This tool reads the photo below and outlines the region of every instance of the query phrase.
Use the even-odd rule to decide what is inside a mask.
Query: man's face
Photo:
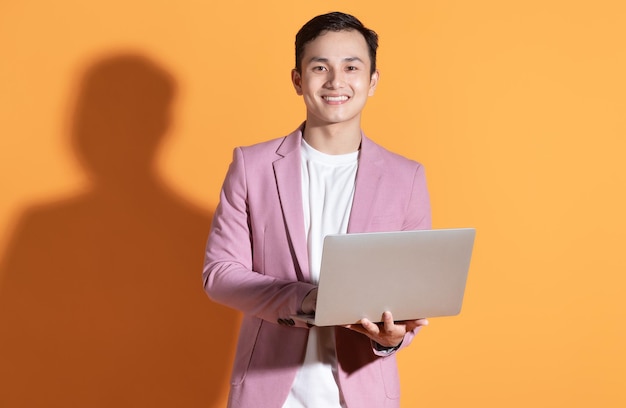
[[[351,31],[327,32],[305,45],[301,63],[301,73],[292,70],[292,80],[297,93],[303,97],[307,110],[307,126],[321,126],[342,123],[353,123],[360,124],[360,116],[368,97],[373,95],[379,76],[378,72],[370,74],[371,63],[367,44],[363,36],[357,31]]]

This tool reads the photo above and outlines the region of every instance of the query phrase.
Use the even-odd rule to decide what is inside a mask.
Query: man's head
[[[326,14],[317,16],[306,23],[299,31],[296,36],[295,47],[296,71],[301,73],[301,67],[305,46],[319,36],[330,31],[334,32],[345,31],[358,31],[364,38],[367,44],[370,58],[370,75],[376,71],[376,54],[378,46],[378,36],[374,31],[367,28],[356,18],[351,15],[339,12],[333,12]]]
[[[368,98],[374,94],[379,78],[379,73],[375,65],[375,56],[377,45],[377,34],[366,28],[354,17],[341,13],[331,13],[314,18],[304,25],[296,37],[297,66],[291,73],[293,86],[297,94],[302,96],[307,110],[307,127],[343,126],[359,132],[361,114]]]

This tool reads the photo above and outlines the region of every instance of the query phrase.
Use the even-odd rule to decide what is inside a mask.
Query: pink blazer
[[[282,407],[304,356],[308,332],[306,325],[289,319],[290,315],[298,313],[302,299],[315,286],[310,283],[301,189],[300,148],[302,133],[300,128],[288,136],[248,147],[236,148],[225,180],[207,244],[203,280],[205,289],[211,299],[244,312],[232,374],[229,407]],[[430,229],[431,225],[430,207],[423,166],[418,163],[389,152],[363,135],[353,204],[348,229],[348,233],[400,230]],[[348,407],[399,407],[400,388],[395,354],[384,355],[374,350],[368,337],[344,328],[336,328],[336,341],[340,386]],[[416,332],[408,332],[402,344],[401,349],[411,342]]]

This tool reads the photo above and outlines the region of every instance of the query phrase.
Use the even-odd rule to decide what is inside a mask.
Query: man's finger
[[[429,323],[427,319],[418,319],[416,320],[403,322],[407,325],[406,326],[407,331],[413,330],[418,327],[428,325]]]
[[[378,326],[369,320],[365,318],[362,318],[360,322],[363,327],[370,333],[376,335],[380,333],[380,330]]]
[[[388,311],[385,311],[382,316],[383,324],[385,333],[386,332],[391,332],[394,328],[394,323],[392,314]]]

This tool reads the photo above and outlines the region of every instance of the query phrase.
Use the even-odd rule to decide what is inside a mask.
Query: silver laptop
[[[391,311],[395,321],[457,315],[461,309],[475,236],[475,228],[450,229],[347,234],[326,236],[324,242],[315,315],[298,315],[293,317],[317,326],[342,325],[356,323],[363,317],[375,322],[380,322],[384,311]]]

